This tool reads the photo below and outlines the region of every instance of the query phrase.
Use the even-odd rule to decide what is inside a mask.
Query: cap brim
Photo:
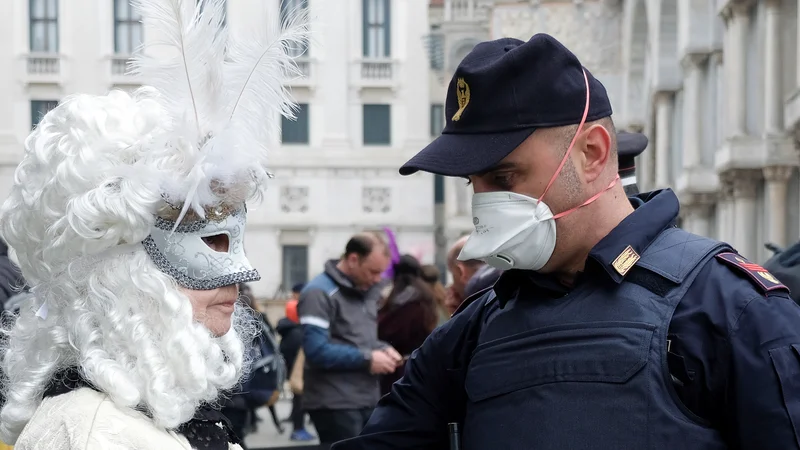
[[[446,176],[466,176],[480,173],[486,171],[506,157],[534,132],[536,128],[527,128],[508,132],[484,134],[442,134],[402,166],[399,171],[401,175],[410,175],[418,171],[423,171]]]
[[[640,133],[622,132],[617,132],[617,141],[618,153],[620,157],[628,157],[632,158],[637,156],[643,152],[648,145],[649,141],[645,135]]]

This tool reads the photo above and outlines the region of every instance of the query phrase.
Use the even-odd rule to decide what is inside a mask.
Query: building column
[[[701,116],[702,63],[706,60],[706,55],[688,54],[682,61],[684,73],[682,129],[682,166],[686,171],[699,167],[701,163],[701,145],[702,141]]]
[[[794,168],[787,166],[771,166],[763,169],[764,175],[766,182],[765,186],[768,218],[768,232],[767,241],[784,248],[787,243],[786,218],[786,205],[788,182]]]
[[[655,184],[657,188],[663,188],[669,186],[669,172],[670,160],[669,156],[671,132],[671,124],[673,104],[673,94],[670,92],[659,92],[655,94],[656,119],[655,166]]]
[[[746,75],[747,71],[746,52],[746,42],[749,23],[749,5],[734,4],[730,6],[725,15],[727,27],[726,32],[726,43],[724,63],[727,81],[726,85],[727,97],[726,111],[728,119],[728,137],[744,136],[746,132]]]
[[[652,190],[654,184],[654,168],[655,164],[654,143],[655,142],[649,141],[647,149],[639,156],[640,164],[641,168],[637,171],[641,173],[639,177],[640,181],[640,190],[644,192]],[[647,122],[645,129],[639,131],[648,136],[654,136],[653,130],[654,126],[652,116]]]
[[[323,61],[325,65],[325,76],[313,75],[323,95],[319,105],[312,105],[310,126],[314,128],[314,107],[320,108],[324,111],[340,111],[343,107],[346,112],[339,114],[324,114],[324,128],[320,126],[322,135],[321,146],[328,151],[344,151],[352,148],[353,142],[352,117],[361,117],[354,114],[361,109],[355,107],[350,97],[351,90],[341,87],[349,85],[351,66],[353,60],[350,53],[351,46],[347,42],[351,35],[350,28],[356,25],[360,26],[361,20],[353,17],[360,17],[353,14],[354,2],[311,2],[310,7],[313,15],[323,17],[335,16],[334,9],[349,8],[350,12],[345,20],[332,21],[320,30],[320,40],[326,43],[318,54],[316,46],[311,48],[311,56],[313,60]],[[319,72],[319,65],[310,69]],[[312,137],[315,130],[311,129]]]
[[[699,200],[698,202],[685,206],[686,211],[685,215],[686,223],[685,229],[690,232],[702,236],[711,236],[710,222],[711,214],[711,204],[703,200]]]
[[[733,232],[733,184],[731,178],[726,174],[720,174],[719,206],[717,220],[717,239],[723,241],[731,243],[734,239]]]
[[[797,55],[796,66],[797,64],[796,73],[796,84],[799,89],[800,87],[800,45],[797,46]],[[799,0],[797,8],[797,23],[800,24],[800,0]],[[797,28],[797,41],[799,45],[800,43],[800,25]]]
[[[734,205],[734,219],[732,223],[734,228],[734,239],[733,244],[737,251],[747,258],[755,261],[757,254],[756,223],[756,197],[758,182],[761,174],[756,171],[744,170],[736,170],[733,187]]]
[[[767,0],[765,5],[764,74],[764,120],[766,136],[774,136],[783,134],[783,112],[784,104],[781,93],[781,59],[780,0]]]

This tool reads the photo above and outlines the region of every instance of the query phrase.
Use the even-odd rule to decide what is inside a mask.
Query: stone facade
[[[674,0],[625,0],[623,5],[626,40],[624,46],[628,107],[623,113],[623,128],[642,127],[651,138],[651,148],[640,159],[643,188],[673,187],[681,198],[683,226],[691,231],[727,241],[746,256],[759,262],[772,255],[763,245],[767,241],[782,246],[796,242],[800,236],[796,133],[800,118],[795,111],[794,97],[800,83],[797,78],[798,26],[797,0],[772,1]],[[642,37],[648,45],[639,44]]]
[[[304,76],[289,83],[296,101],[308,105],[308,141],[302,144],[282,145],[277,132],[272,159],[273,183],[261,205],[250,205],[246,248],[252,262],[264,278],[252,286],[257,296],[273,297],[287,278],[286,255],[294,255],[294,282],[319,273],[326,259],[339,257],[349,236],[358,231],[393,226],[401,247],[419,254],[425,262],[433,262],[433,177],[424,174],[401,178],[396,169],[430,141],[429,124],[430,100],[427,79],[429,72],[423,37],[428,34],[428,0],[406,0],[389,2],[389,55],[364,57],[363,0],[287,0],[293,5],[304,3],[310,8],[312,39],[308,54],[298,59]],[[0,17],[0,65],[7,69],[0,72],[0,198],[5,198],[22,151],[22,143],[31,129],[33,100],[56,101],[73,92],[102,94],[113,88],[133,90],[143,81],[125,74],[126,54],[115,49],[115,1],[85,0],[7,0],[6,14]],[[279,0],[228,0],[227,23],[232,28],[267,25],[256,11],[268,7],[269,17],[279,18]],[[363,145],[363,108],[365,104],[390,105],[390,142],[386,145]],[[57,23],[43,39],[57,38],[58,43],[41,51],[31,51],[31,4],[36,8],[45,5],[37,14],[53,15]],[[159,30],[144,30],[144,40],[152,39]],[[278,117],[264,124],[280,129]],[[45,10],[50,3],[59,5],[57,11]],[[370,1],[382,8],[383,1]]]

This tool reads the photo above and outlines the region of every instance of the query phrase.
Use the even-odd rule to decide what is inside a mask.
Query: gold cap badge
[[[456,94],[459,108],[452,118],[452,121],[456,121],[460,120],[462,114],[469,103],[470,99],[470,90],[469,86],[463,78],[458,78],[457,83],[456,90]]]

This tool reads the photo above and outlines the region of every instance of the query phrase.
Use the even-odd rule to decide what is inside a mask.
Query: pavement
[[[300,450],[304,445],[312,449],[318,445],[318,441],[306,442],[297,443],[289,440],[292,430],[292,424],[288,422],[283,423],[284,431],[282,434],[275,427],[271,416],[267,408],[262,408],[257,410],[257,414],[262,420],[259,422],[257,432],[248,435],[245,439],[245,443],[250,450],[292,447],[301,447],[296,450]],[[292,407],[290,398],[281,398],[276,405],[277,416],[281,419],[289,417]],[[306,415],[306,430],[316,437],[316,431]]]

